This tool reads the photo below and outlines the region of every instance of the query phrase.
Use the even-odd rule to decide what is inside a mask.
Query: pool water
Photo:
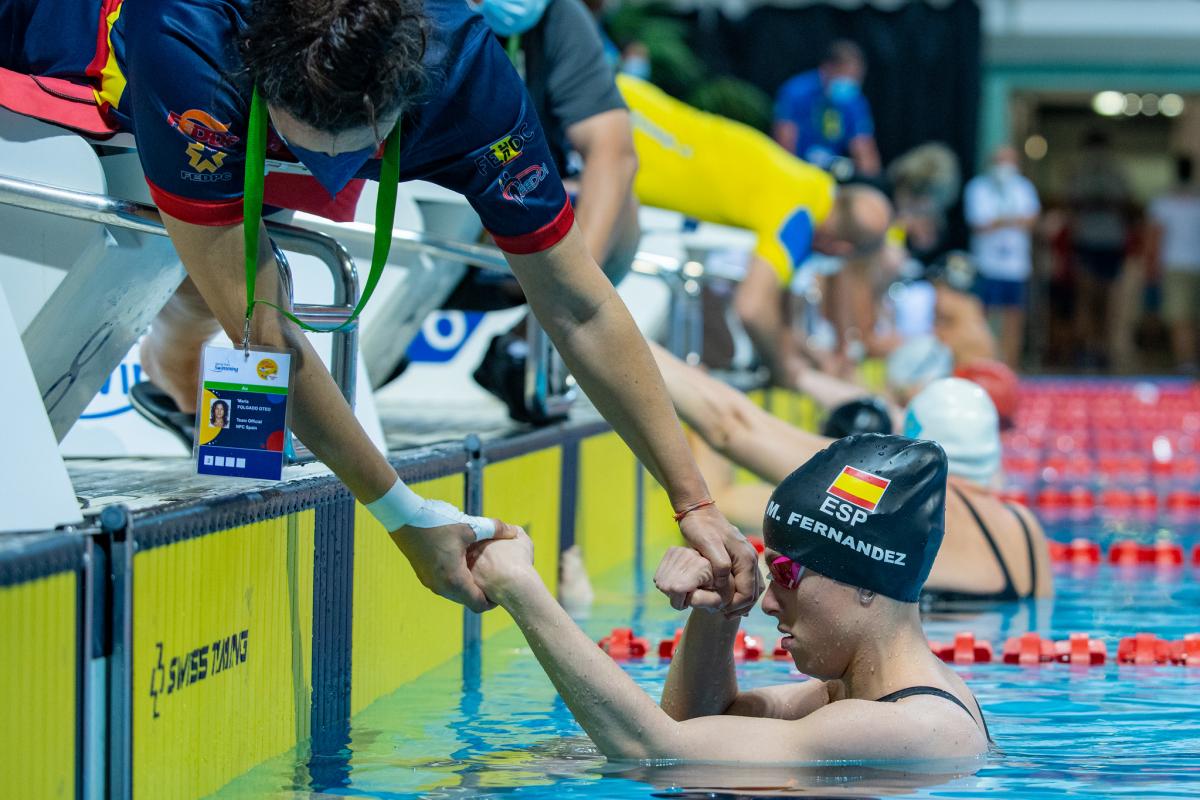
[[[1058,574],[1056,600],[1018,603],[982,611],[936,612],[925,616],[929,638],[946,641],[966,629],[991,642],[998,656],[1004,639],[1033,630],[1057,640],[1084,631],[1108,641],[1109,663],[1102,667],[986,665],[956,667],[975,692],[987,717],[999,751],[980,765],[936,764],[905,768],[715,768],[692,765],[644,766],[608,764],[586,738],[513,627],[489,640],[482,649],[481,670],[471,676],[456,659],[378,701],[353,719],[349,740],[315,755],[310,747],[264,764],[219,792],[221,797],[496,797],[512,795],[535,798],[683,797],[832,796],[1075,798],[1159,798],[1200,796],[1200,669],[1177,666],[1135,667],[1115,664],[1117,639],[1147,630],[1169,640],[1200,631],[1200,568],[1114,568],[1107,565]],[[629,626],[655,644],[685,621],[656,593],[636,594],[629,574],[614,574],[598,585],[597,601],[582,625],[595,640],[617,626]],[[739,684],[751,687],[801,679],[789,663],[766,660],[740,666]],[[659,696],[668,665],[650,658],[625,665],[642,689]],[[774,622],[756,610],[743,627],[773,643]]]

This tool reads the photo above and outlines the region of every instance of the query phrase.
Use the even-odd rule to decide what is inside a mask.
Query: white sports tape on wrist
[[[466,524],[473,530],[477,542],[495,536],[495,525],[493,519],[468,515],[444,501],[423,498],[414,492],[398,478],[391,489],[379,499],[366,505],[366,509],[390,532],[405,526],[421,528],[431,528],[454,524]]]

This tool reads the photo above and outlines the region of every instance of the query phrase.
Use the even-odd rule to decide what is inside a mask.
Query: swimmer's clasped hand
[[[763,589],[757,554],[753,547],[737,529],[729,523],[715,506],[707,506],[687,515],[680,521],[680,530],[687,542],[710,563],[713,573],[713,587],[724,600],[723,609],[728,616],[744,615],[753,607]]]
[[[521,588],[543,584],[534,567],[534,543],[521,527],[500,523],[501,529],[494,540],[477,543],[469,548],[467,558],[472,577],[491,602],[504,605],[512,592]]]
[[[655,586],[669,598],[672,607],[678,611],[691,607],[714,611],[719,610],[724,604],[724,598],[714,589],[712,568],[708,560],[689,547],[671,547],[666,552],[656,571],[654,578]]]
[[[466,515],[448,503],[421,497],[398,480],[391,490],[380,499],[367,505],[367,509],[379,520],[405,555],[422,584],[440,596],[465,605],[473,611],[483,612],[494,606],[476,583],[468,567],[467,558],[468,548],[483,541],[515,537],[514,529],[497,520]]]

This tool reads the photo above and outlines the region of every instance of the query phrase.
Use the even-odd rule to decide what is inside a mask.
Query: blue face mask
[[[478,3],[468,0],[468,4],[475,12],[480,14],[495,33],[502,36],[511,36],[524,33],[538,23],[550,0],[482,0]]]
[[[369,148],[332,155],[305,149],[289,143],[284,140],[292,154],[297,157],[312,174],[315,179],[333,196],[342,190],[358,171],[378,151],[378,145],[374,145]]]
[[[847,103],[857,98],[860,93],[860,85],[854,78],[846,77],[835,77],[829,81],[826,89],[827,95],[832,102],[837,103]]]

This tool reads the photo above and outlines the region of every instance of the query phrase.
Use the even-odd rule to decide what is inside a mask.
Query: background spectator
[[[1124,265],[1128,235],[1129,212],[1132,196],[1128,183],[1110,150],[1108,137],[1103,132],[1093,131],[1084,138],[1082,156],[1069,185],[1069,199],[1072,210],[1072,238],[1074,259],[1078,267],[1078,289],[1076,301],[1076,323],[1079,340],[1080,366],[1107,368],[1110,363],[1109,322],[1115,285]]]
[[[1032,231],[1040,211],[1039,199],[1033,184],[1020,173],[1017,152],[1006,144],[995,151],[990,170],[972,179],[967,185],[964,198],[964,212],[972,233],[972,249],[978,272],[977,290],[988,314],[990,322],[999,335],[1001,356],[1010,367],[1017,369],[1022,352],[1029,280],[1032,269]]]
[[[1193,161],[1186,156],[1176,159],[1176,186],[1168,193],[1155,199],[1149,207],[1150,235],[1148,258],[1149,266],[1161,268],[1163,283],[1163,315],[1170,327],[1172,347],[1178,371],[1193,375],[1197,372],[1196,353],[1197,322],[1200,303],[1200,195],[1193,183]]]
[[[856,44],[846,40],[837,40],[831,44],[819,68],[792,77],[781,86],[776,99],[774,131],[775,139],[786,149],[807,161],[829,170],[837,159],[850,157],[858,175],[872,177],[880,172],[880,158],[874,137],[874,127],[869,105],[861,90],[866,64],[862,51]]]

